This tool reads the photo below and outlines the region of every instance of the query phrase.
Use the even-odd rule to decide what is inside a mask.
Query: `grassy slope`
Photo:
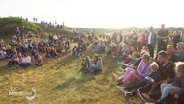
[[[123,94],[118,91],[115,87],[116,84],[111,74],[119,69],[116,61],[109,56],[103,57],[104,63],[104,67],[102,73],[98,75],[94,75],[84,74],[79,71],[80,67],[80,60],[87,55],[89,55],[91,51],[90,47],[81,57],[75,57],[68,55],[63,55],[56,59],[45,59],[44,58],[45,62],[44,66],[38,67],[34,65],[30,66],[28,69],[24,70],[22,68],[5,70],[4,66],[6,65],[7,61],[1,61],[0,78],[0,102],[4,104],[8,104],[12,103],[23,104],[27,103],[32,104],[42,104],[40,103],[49,104],[104,104],[129,104],[127,103],[136,104],[140,104],[140,100],[134,97],[125,100]],[[29,92],[32,88],[36,89],[37,93],[37,98],[31,101],[26,100],[24,96],[9,96],[9,91],[22,91]]]
[[[116,61],[111,56],[103,57],[104,67],[102,73],[98,75],[94,75],[84,74],[79,71],[80,67],[81,59],[88,55],[92,56],[91,53],[91,48],[89,47],[87,51],[83,55],[79,57],[75,57],[68,55],[63,55],[56,59],[44,59],[44,65],[40,67],[35,66],[34,64],[25,70],[21,68],[14,69],[10,69],[6,70],[5,67],[8,62],[7,59],[0,62],[0,104],[13,104],[11,103],[20,104],[104,104],[129,104],[127,103],[134,104],[141,104],[140,100],[136,97],[128,98],[130,99],[125,99],[122,93],[118,91],[115,87],[117,83],[113,80],[112,73],[117,71],[119,68]],[[9,91],[13,91],[17,92],[21,91],[26,92],[30,92],[32,88],[36,90],[36,99],[29,101],[23,96],[9,96]],[[64,30],[69,31],[73,30]]]

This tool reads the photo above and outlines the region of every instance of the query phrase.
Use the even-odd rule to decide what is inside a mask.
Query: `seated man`
[[[147,87],[142,87],[138,89],[139,96],[144,100],[147,100],[145,101],[149,100],[153,101],[159,99],[161,95],[160,86],[161,84],[165,82],[170,83],[175,76],[174,68],[174,64],[171,62],[170,62],[166,52],[164,51],[160,51],[158,54],[159,71],[161,77],[159,81],[157,83],[153,83],[151,86]],[[142,94],[145,93],[148,92],[148,94]]]

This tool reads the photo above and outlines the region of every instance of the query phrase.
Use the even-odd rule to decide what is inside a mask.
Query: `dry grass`
[[[138,96],[126,99],[125,100],[124,95],[115,88],[116,82],[113,80],[112,73],[118,70],[119,68],[117,64],[116,60],[112,59],[111,56],[103,57],[104,65],[103,70],[101,74],[95,75],[84,74],[80,72],[80,63],[82,58],[91,53],[90,47],[82,56],[78,57],[67,55],[63,55],[56,59],[44,59],[45,62],[43,66],[39,67],[33,65],[29,67],[29,68],[25,70],[21,68],[13,69],[9,69],[7,70],[4,68],[8,61],[0,61],[0,100],[0,104],[13,104],[11,103],[18,104],[142,104]],[[17,91],[15,92],[22,91],[29,92],[32,88],[36,89],[36,98],[30,101],[23,96],[10,96],[8,91]]]

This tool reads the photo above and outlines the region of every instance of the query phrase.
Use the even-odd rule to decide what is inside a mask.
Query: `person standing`
[[[169,38],[169,32],[166,28],[165,30],[165,24],[163,24],[162,23],[161,28],[158,32],[157,36],[158,40],[158,48],[157,53],[162,50],[166,51]]]
[[[149,50],[150,55],[153,59],[154,57],[154,52],[155,46],[157,39],[157,35],[155,31],[153,31],[153,27],[151,26],[149,29],[148,35],[147,36],[147,40],[146,38],[147,42],[147,46]]]
[[[181,42],[184,42],[184,29],[182,29],[181,34]]]

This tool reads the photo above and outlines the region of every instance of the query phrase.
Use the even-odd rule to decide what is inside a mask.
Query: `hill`
[[[28,21],[27,20],[16,17],[8,17],[4,18],[0,18],[0,28],[1,26],[0,31],[0,35],[3,37],[8,37],[8,36],[16,34],[15,31],[16,31],[16,27],[22,28],[24,25],[25,30],[26,28],[26,33],[30,31],[33,31],[31,32],[35,33],[39,31],[43,31],[42,28],[41,28],[37,25]]]
[[[57,58],[52,59],[44,58],[44,65],[39,67],[34,65],[33,61],[32,65],[25,70],[25,69],[19,67],[19,68],[6,69],[5,67],[8,63],[8,59],[2,60],[0,62],[0,103],[5,104],[13,104],[11,103],[18,104],[116,104],[140,104],[142,103],[139,97],[137,96],[129,98],[125,98],[123,94],[116,89],[116,81],[112,78],[112,73],[119,71],[120,67],[115,59],[113,59],[111,55],[106,56],[102,56],[104,67],[102,73],[95,75],[85,74],[80,71],[80,67],[81,59],[87,56],[92,56],[91,52],[93,47],[89,46],[82,56],[78,57],[72,56],[69,54],[61,55]],[[44,25],[35,23],[31,23],[25,20],[21,19],[20,26],[27,24],[29,28],[38,27],[37,29],[48,34],[51,33],[66,36],[73,35],[73,29],[68,27],[56,28],[52,26],[45,27]],[[12,22],[13,26],[10,24],[7,25],[8,30],[12,31],[6,31],[2,32],[6,39],[7,37],[7,33],[9,32],[13,34],[13,31],[10,29],[15,29],[17,23]],[[108,32],[113,32],[118,30],[111,29],[113,30],[103,29],[93,29],[98,34]],[[26,96],[26,92],[28,94],[34,92],[34,98],[31,99],[29,96]],[[15,18],[16,21],[19,21],[19,18]],[[76,44],[77,43],[72,43],[72,46]],[[87,29],[86,32],[91,29]],[[43,56],[46,54],[40,54]],[[29,99],[26,98],[29,97]]]
[[[104,67],[102,73],[95,75],[85,74],[80,71],[80,67],[81,59],[87,56],[91,56],[92,49],[90,45],[83,55],[79,57],[71,56],[70,54],[62,55],[57,58],[53,59],[49,59],[44,57],[44,65],[39,67],[34,65],[34,61],[31,66],[26,69],[20,68],[16,68],[6,69],[5,67],[7,64],[9,59],[1,60],[0,63],[0,102],[3,104],[12,104],[10,103],[19,104],[77,104],[100,104],[104,103],[111,104],[118,103],[116,104],[126,103],[130,103],[139,104],[140,100],[136,98],[125,99],[122,93],[119,92],[116,88],[116,83],[113,79],[112,74],[113,72],[118,70],[119,68],[116,61],[110,55],[106,57],[102,56],[104,63]],[[53,26],[45,28],[40,24],[30,23],[30,25],[28,21],[20,19],[21,21],[28,22],[29,26],[35,25],[36,26],[40,26],[41,31],[48,33],[50,32],[59,34],[73,34],[71,28],[66,27],[62,28],[58,28],[56,31]],[[34,92],[35,99],[25,95],[31,93]],[[14,29],[17,24],[15,24],[7,30]],[[6,32],[4,32],[5,38],[7,38]],[[28,97],[33,100],[28,100],[27,97]],[[77,43],[72,43],[72,46],[76,44]],[[46,54],[40,54],[43,56]]]
[[[25,70],[21,68],[15,69],[11,69],[7,70],[4,68],[8,61],[1,61],[0,78],[0,87],[1,89],[0,100],[2,104],[12,104],[10,103],[19,104],[41,104],[39,103],[46,104],[103,104],[115,104],[113,103],[120,104],[129,104],[127,103],[136,104],[140,104],[140,99],[137,100],[138,96],[127,99],[124,98],[123,93],[120,93],[116,88],[116,82],[113,80],[112,73],[118,70],[119,68],[116,61],[111,56],[103,57],[104,63],[104,67],[102,73],[95,75],[85,74],[80,72],[80,65],[81,59],[88,55],[92,56],[91,51],[92,51],[90,46],[86,52],[80,57],[76,57],[68,55],[63,55],[56,59],[44,59],[44,65],[39,67],[35,66],[34,64]],[[25,96],[13,96],[8,94],[11,92],[29,92],[33,89],[37,90],[36,91],[36,98],[30,101],[25,98]]]

